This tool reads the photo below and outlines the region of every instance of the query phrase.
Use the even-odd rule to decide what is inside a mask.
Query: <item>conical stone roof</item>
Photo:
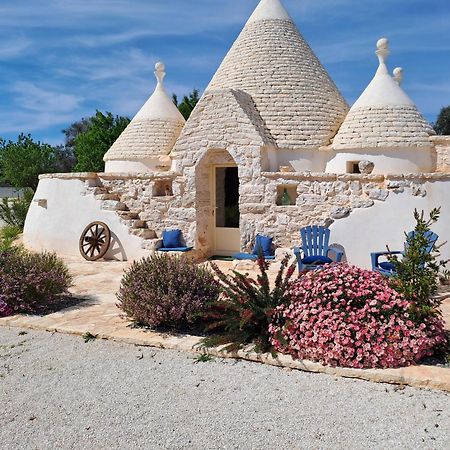
[[[232,89],[242,90],[251,96],[269,132],[274,138],[279,148],[317,148],[329,144],[349,110],[347,104],[334,83],[316,56],[299,32],[280,0],[261,0],[261,1],[214,76],[207,90]]]
[[[384,38],[378,41],[376,53],[379,59],[379,67],[372,81],[352,107],[340,129],[333,141],[332,148],[337,150],[346,149],[383,148],[431,147],[430,135],[436,134],[432,128],[419,112],[415,104],[403,90],[400,85],[403,77],[403,70],[397,67],[394,71],[394,77],[389,74],[386,64],[386,59],[389,55],[388,40]]]
[[[186,121],[169,96],[164,87],[163,82],[165,75],[165,68],[163,63],[157,63],[155,67],[155,75],[157,79],[157,85],[154,92],[106,154],[104,158],[105,162],[118,160],[125,161],[138,161],[167,156],[172,149]]]

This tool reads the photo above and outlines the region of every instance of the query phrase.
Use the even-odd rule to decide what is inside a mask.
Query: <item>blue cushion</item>
[[[256,261],[258,257],[258,255],[246,253],[235,253],[237,254],[233,254],[233,258],[239,260],[251,260]],[[263,257],[267,260],[271,260],[275,259],[275,256],[271,255],[272,256],[265,256]]]
[[[186,252],[192,250],[193,247],[183,247],[165,248],[163,247],[156,250],[166,252]]]
[[[164,230],[162,235],[163,239],[163,243],[162,247],[168,249],[175,248],[179,248],[183,247],[181,243],[181,230],[177,229],[175,230]]]
[[[395,270],[395,265],[393,263],[386,261],[379,263],[379,267],[387,271],[391,271]]]
[[[258,255],[260,250],[262,250],[263,255],[267,257],[272,255],[272,244],[273,238],[261,235],[257,235],[255,239],[255,245],[252,254],[254,255]]]
[[[333,262],[330,258],[325,256],[319,255],[312,255],[314,256],[309,256],[302,259],[302,262],[307,265],[312,264],[316,265],[329,264]]]

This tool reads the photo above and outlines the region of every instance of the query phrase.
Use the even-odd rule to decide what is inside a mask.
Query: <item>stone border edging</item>
[[[372,382],[405,385],[420,388],[427,388],[450,392],[450,368],[431,366],[412,366],[396,369],[358,369],[326,366],[306,360],[294,360],[291,356],[279,354],[275,357],[268,353],[260,354],[248,349],[244,349],[232,352],[223,351],[224,346],[212,348],[204,348],[200,346],[201,338],[196,336],[164,334],[140,329],[134,329],[126,327],[115,331],[97,333],[98,338],[131,344],[158,348],[175,350],[198,354],[205,353],[215,357],[244,360],[309,372],[326,374],[339,377],[359,379]],[[95,330],[90,330],[85,326],[73,327],[66,325],[61,327],[43,326],[39,324],[38,320],[33,324],[32,316],[11,316],[0,321],[0,326],[27,328],[35,330],[71,334],[80,336],[89,331],[95,335]]]

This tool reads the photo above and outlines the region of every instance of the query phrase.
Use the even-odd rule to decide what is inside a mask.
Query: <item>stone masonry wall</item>
[[[450,172],[450,136],[433,136],[431,139],[435,147],[437,155],[436,168],[437,172]]]
[[[406,192],[413,196],[425,197],[427,193],[424,187],[425,183],[431,181],[450,181],[450,174],[373,175],[355,174],[336,175],[332,174],[290,173],[263,172],[256,183],[251,179],[241,179],[240,191],[241,235],[242,250],[248,250],[252,247],[256,233],[273,236],[275,247],[288,248],[300,243],[299,229],[304,226],[314,224],[329,226],[334,221],[346,217],[359,208],[369,208],[377,202],[383,202],[393,193]],[[119,194],[123,202],[133,211],[139,211],[141,219],[146,220],[159,236],[163,229],[173,227],[182,229],[188,244],[197,246],[201,254],[206,254],[208,250],[208,220],[210,212],[209,188],[196,186],[198,201],[188,187],[188,179],[171,174],[165,177],[145,176],[131,178],[125,175],[114,178],[112,174],[105,177],[100,175],[101,182],[111,192]],[[294,186],[297,197],[293,206],[276,206],[281,188]],[[174,196],[164,197],[155,196],[155,186],[160,182],[172,182]],[[224,153],[212,153],[208,162],[216,162],[215,158],[222,160]],[[198,167],[207,168],[208,163]]]

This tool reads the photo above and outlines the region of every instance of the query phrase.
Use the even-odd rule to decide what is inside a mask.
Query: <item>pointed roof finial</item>
[[[378,56],[380,66],[379,68],[379,72],[387,73],[386,61],[390,53],[389,48],[389,40],[386,38],[382,38],[378,40],[377,45],[376,55]]]
[[[155,71],[154,73],[157,79],[158,83],[162,88],[163,86],[163,81],[166,75],[165,68],[165,66],[163,62],[157,62],[155,65]]]
[[[261,0],[257,7],[248,21],[248,23],[265,20],[292,20],[289,14],[286,10],[281,1],[282,0]]]
[[[404,77],[404,73],[403,68],[399,67],[398,67],[393,70],[394,79],[400,87]]]

